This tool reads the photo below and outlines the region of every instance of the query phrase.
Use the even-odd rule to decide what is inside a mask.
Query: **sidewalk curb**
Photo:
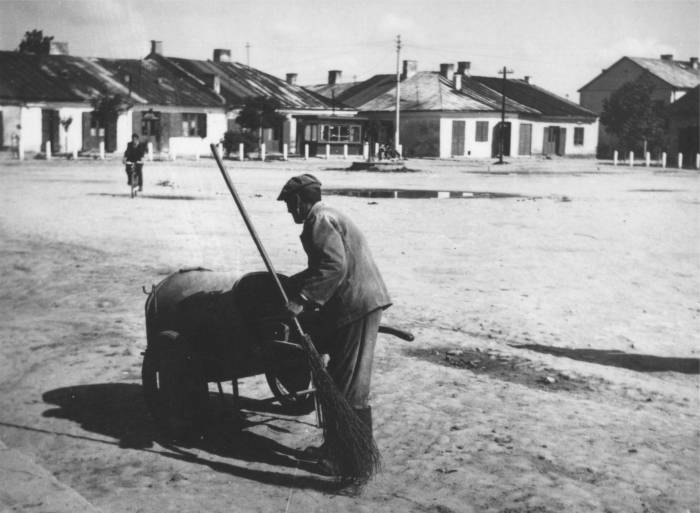
[[[60,482],[48,471],[39,465],[27,456],[14,449],[8,448],[0,439],[0,513],[7,513],[19,511],[26,512],[59,513],[101,513],[76,491]]]

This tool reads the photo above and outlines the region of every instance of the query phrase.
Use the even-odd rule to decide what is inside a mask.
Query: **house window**
[[[580,146],[584,144],[584,128],[582,127],[575,127],[574,130],[574,145]]]
[[[477,121],[476,123],[475,142],[483,142],[488,141],[488,129],[489,125],[488,121]]]
[[[183,135],[192,137],[197,136],[202,137],[206,137],[206,114],[190,113],[182,113],[182,119]]]
[[[342,142],[359,143],[361,140],[361,131],[359,125],[321,125],[320,128],[319,140],[323,142]]]

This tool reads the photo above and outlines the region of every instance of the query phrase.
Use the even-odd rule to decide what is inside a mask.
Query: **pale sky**
[[[325,83],[329,69],[342,70],[342,81],[362,80],[378,73],[396,73],[396,35],[402,36],[400,59],[417,60],[419,70],[438,70],[441,62],[471,61],[472,74],[494,76],[504,65],[515,72],[510,77],[520,78],[529,74],[533,83],[578,102],[577,90],[622,56],[653,57],[668,53],[681,60],[700,55],[700,0],[286,0],[0,0],[0,50],[15,50],[26,31],[37,28],[59,41],[68,42],[71,55],[117,58],[142,58],[148,54],[153,39],[162,41],[165,56],[211,60],[213,48],[230,48],[233,60],[246,63],[246,43],[250,44],[250,65],[282,78],[289,72],[297,72],[299,85]]]

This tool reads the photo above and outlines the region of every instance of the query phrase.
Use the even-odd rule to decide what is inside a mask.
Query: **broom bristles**
[[[379,470],[381,462],[380,454],[370,430],[357,415],[339,390],[325,368],[319,354],[307,334],[304,339],[318,400],[322,411],[324,440],[328,452],[328,456],[335,465],[340,478],[363,482],[367,481]]]

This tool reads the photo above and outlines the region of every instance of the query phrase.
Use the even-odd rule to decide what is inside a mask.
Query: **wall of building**
[[[493,134],[493,129],[500,120],[498,113],[489,114],[481,113],[465,114],[452,114],[444,115],[440,120],[440,147],[439,158],[490,158],[492,154]],[[452,141],[452,129],[454,120],[465,121],[465,144],[464,153],[460,154],[453,154]],[[476,141],[477,129],[477,121],[488,122],[487,133],[487,137],[485,141]],[[514,121],[506,117],[506,121]],[[513,137],[513,131],[511,131],[511,140]],[[510,148],[513,149],[513,143]]]
[[[17,106],[0,106],[0,112],[2,112],[3,126],[3,132],[2,141],[0,141],[0,146],[6,147],[10,147],[11,141],[12,133],[17,131],[17,125],[21,125],[21,107]]]
[[[41,147],[42,141],[42,108],[34,106],[32,107],[21,107],[20,125],[22,126],[22,147],[25,152],[39,152],[43,151]]]
[[[83,112],[90,112],[92,109],[84,108],[68,107],[59,109],[59,118],[62,120],[72,119],[67,131],[62,123],[59,126],[59,139],[61,146],[61,152],[66,153],[70,153],[74,151],[81,151],[83,144],[83,125]]]

